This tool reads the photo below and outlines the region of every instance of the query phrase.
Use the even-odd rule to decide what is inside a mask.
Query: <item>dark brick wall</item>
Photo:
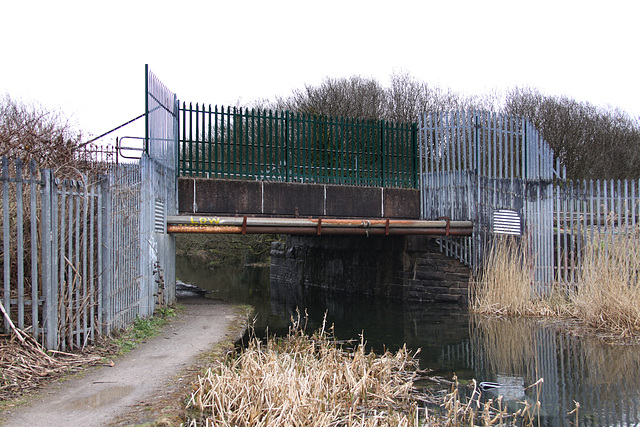
[[[449,258],[440,253],[435,240],[425,236],[289,236],[286,241],[273,243],[271,251],[271,280],[293,292],[306,287],[320,288],[332,292],[357,293],[418,302],[441,302],[467,304],[469,269],[458,261]]]

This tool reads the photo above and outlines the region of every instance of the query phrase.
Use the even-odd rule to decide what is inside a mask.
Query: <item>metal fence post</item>
[[[39,294],[38,290],[39,286],[38,275],[38,237],[37,214],[37,198],[36,165],[35,160],[32,159],[29,165],[30,171],[30,229],[31,251],[31,278],[32,282],[31,286],[32,304],[32,321],[34,337],[37,341],[39,334],[38,307]]]
[[[152,166],[148,155],[144,154],[140,159],[140,178],[141,182],[140,195],[139,227],[140,243],[140,277],[139,312],[140,316],[145,317],[149,315],[149,298],[151,283],[153,276],[151,273],[153,266],[154,260],[151,259],[150,253],[153,249],[153,238],[152,234],[154,225],[154,216],[153,211],[154,207],[152,186],[154,178],[151,173]]]
[[[102,253],[99,278],[99,288],[101,287],[100,297],[101,301],[102,325],[102,330],[104,334],[110,334],[113,320],[112,316],[111,291],[113,281],[112,274],[112,254],[113,228],[110,217],[112,210],[112,195],[110,189],[111,182],[114,178],[113,171],[108,178],[101,182],[100,190],[102,203],[99,207],[100,225],[99,223],[101,238],[100,244]]]
[[[385,158],[386,154],[386,139],[385,130],[386,128],[384,120],[380,120],[380,152],[381,156],[380,161],[380,183],[381,187],[385,187],[385,178],[386,172],[385,168],[386,164]]]
[[[8,158],[4,157],[2,159],[2,185],[3,226],[3,268],[4,298],[3,304],[7,313],[11,312],[10,301],[10,253],[10,226],[9,213],[10,209],[9,204],[9,187]],[[10,331],[9,320],[5,318],[4,321],[4,328],[5,332]]]
[[[58,338],[57,334],[58,314],[58,298],[56,274],[54,272],[57,268],[54,264],[54,260],[57,256],[54,246],[54,231],[53,223],[58,217],[53,213],[57,211],[57,197],[55,197],[55,189],[53,179],[53,172],[49,169],[41,171],[43,185],[42,190],[41,217],[42,231],[42,290],[44,298],[43,315],[43,327],[46,339],[45,344],[48,349],[53,349],[57,348]]]

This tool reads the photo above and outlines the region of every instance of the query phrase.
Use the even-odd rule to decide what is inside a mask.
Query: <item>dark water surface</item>
[[[300,289],[294,292],[284,290],[275,283],[269,283],[269,267],[230,268],[211,270],[190,264],[188,260],[178,260],[177,277],[211,292],[210,297],[232,302],[252,305],[256,310],[256,333],[263,333],[267,328],[270,335],[286,335],[291,319],[297,308],[308,313],[307,331],[311,332],[320,327],[326,311],[328,325],[334,324],[336,339],[359,339],[361,333],[375,351],[389,350],[394,351],[404,344],[411,349],[421,349],[420,362],[422,367],[432,369],[432,374],[450,379],[454,373],[461,379],[496,382],[503,385],[503,394],[517,400],[542,401],[542,424],[553,426],[575,426],[575,415],[567,415],[574,407],[574,400],[580,403],[580,426],[615,426],[640,425],[640,347],[629,345],[611,345],[594,338],[581,338],[565,331],[559,326],[530,319],[516,319],[500,320],[474,317],[458,307],[449,305],[415,304],[357,296],[327,295],[324,291]],[[541,378],[545,381],[540,386],[524,390]]]

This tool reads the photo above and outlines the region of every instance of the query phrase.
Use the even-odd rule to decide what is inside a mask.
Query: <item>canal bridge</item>
[[[533,239],[536,281],[547,284],[552,274],[548,230],[552,226],[551,183],[559,168],[552,151],[529,122],[485,112],[464,112],[420,116],[415,124],[333,117],[295,112],[223,107],[181,102],[148,71],[145,155],[152,164],[165,164],[166,176],[177,177],[162,201],[162,188],[156,195],[154,216],[163,234],[159,239],[171,239],[178,233],[288,234],[287,241],[272,248],[272,277],[295,286],[315,286],[415,300],[466,302],[469,269],[480,267],[487,240],[494,234],[520,235],[526,227]]]
[[[271,252],[271,277],[289,292],[296,293],[305,287],[320,287],[332,291],[354,292],[394,298],[428,301],[466,302],[469,268],[459,261],[447,257],[433,238],[471,237],[473,228],[472,220],[442,216],[426,218],[422,215],[418,175],[419,162],[417,124],[398,124],[379,121],[336,118],[296,113],[210,107],[183,103],[174,106],[177,115],[177,215],[167,215],[167,234],[198,233],[273,234],[286,235],[286,241],[274,243]]]
[[[48,348],[80,347],[101,332],[107,333],[153,313],[157,307],[175,301],[175,241],[177,233],[266,233],[288,236],[271,247],[271,277],[287,292],[299,292],[304,286],[418,301],[466,302],[470,272],[482,266],[485,248],[499,235],[524,236],[533,286],[543,291],[556,280],[575,285],[585,242],[606,231],[611,237],[640,223],[640,184],[624,182],[571,183],[548,145],[528,121],[481,111],[424,114],[408,124],[249,109],[216,107],[182,102],[146,68],[145,133],[141,157],[134,163],[101,163],[106,175],[59,179],[52,170],[39,171],[33,163],[26,174],[19,159],[2,161],[2,224],[5,328],[24,328],[29,320],[35,337],[43,337]],[[29,257],[25,250],[26,217],[32,250]],[[29,214],[25,205],[27,187],[29,191]]]

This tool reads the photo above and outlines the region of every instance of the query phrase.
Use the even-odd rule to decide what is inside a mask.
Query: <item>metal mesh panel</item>
[[[135,164],[113,165],[109,175],[109,189],[107,209],[110,214],[105,218],[108,231],[109,255],[106,268],[110,268],[109,280],[104,286],[104,304],[108,326],[107,330],[124,327],[132,321],[139,313],[140,287],[141,283],[140,262],[140,213],[141,191],[141,175],[140,166]]]
[[[166,232],[166,216],[177,215],[177,183],[176,166],[177,162],[178,104],[176,95],[165,87],[146,66],[146,136],[145,153],[140,160],[142,175],[141,209],[140,213],[141,223],[140,252],[141,286],[140,315],[145,316],[152,314],[156,306],[171,303],[175,300],[175,238]]]
[[[165,87],[164,84],[146,67],[146,85],[147,89],[146,104],[146,131],[145,150],[149,157],[160,163],[165,167],[169,169],[174,170],[176,166],[177,140],[177,102],[176,95]]]

